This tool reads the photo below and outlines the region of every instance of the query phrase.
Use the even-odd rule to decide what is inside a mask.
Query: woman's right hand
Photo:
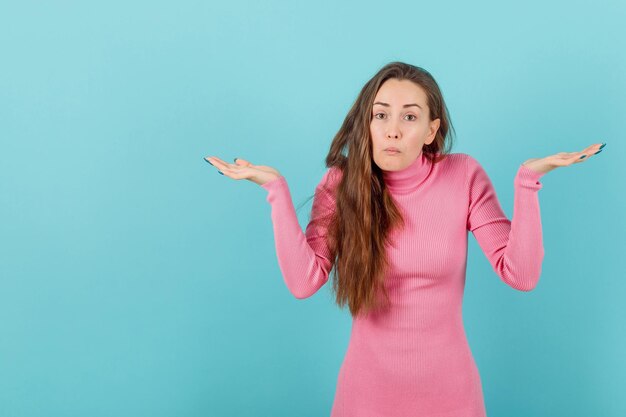
[[[272,180],[279,178],[281,175],[277,170],[269,166],[255,165],[252,164],[248,161],[241,158],[236,158],[234,164],[228,163],[216,157],[208,157],[203,158],[208,162],[215,167],[226,176],[237,180],[246,179],[251,181],[259,185],[262,185]]]

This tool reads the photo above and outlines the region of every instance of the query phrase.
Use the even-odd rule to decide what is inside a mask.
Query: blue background
[[[230,162],[235,156],[276,168],[287,178],[296,208],[310,196],[325,170],[323,161],[332,138],[364,83],[383,65],[396,59],[427,68],[440,84],[458,136],[453,151],[471,154],[487,169],[506,214],[512,216],[513,178],[522,161],[607,142],[603,152],[582,163],[547,173],[539,194],[546,254],[538,287],[530,293],[516,291],[499,280],[471,234],[464,311],[468,339],[481,374],[489,416],[625,416],[625,277],[624,116],[626,109],[626,58],[624,51],[626,5],[623,1],[433,2],[320,1],[300,3],[284,1],[178,2],[1,2],[0,17],[0,416],[322,416],[330,414],[338,372],[349,340],[350,314],[334,305],[328,284],[312,297],[301,301],[290,295],[278,268],[266,191],[254,183],[222,176],[201,158],[212,154]],[[297,212],[304,229],[312,201]]]

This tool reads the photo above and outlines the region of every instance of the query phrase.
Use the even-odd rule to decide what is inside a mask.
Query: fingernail
[[[602,148],[604,148],[606,144],[607,143],[603,143],[599,149],[602,150]]]
[[[599,153],[603,151],[602,150],[601,148],[600,150],[594,153],[594,155]]]
[[[224,175],[221,171],[218,171],[219,174]]]
[[[234,158],[234,159],[235,164],[238,158]]]
[[[208,160],[209,159],[203,158],[205,161],[212,165],[214,165]]]
[[[583,155],[578,159],[584,159],[586,156],[587,155]]]

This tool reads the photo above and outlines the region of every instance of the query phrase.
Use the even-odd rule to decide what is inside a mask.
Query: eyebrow
[[[419,105],[415,103],[410,103],[412,104],[407,104],[403,105],[403,108],[412,107],[410,106],[415,106],[421,109],[423,108]],[[387,103],[381,102],[375,102],[374,105],[378,104],[382,105],[386,107],[387,107],[391,106]]]

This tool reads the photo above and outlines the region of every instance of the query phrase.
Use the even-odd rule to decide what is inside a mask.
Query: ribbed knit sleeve
[[[510,221],[503,212],[492,183],[482,166],[471,156],[467,155],[466,177],[469,200],[467,223],[467,229],[472,232],[496,273],[506,284],[520,291],[530,291],[536,286],[540,276],[544,253],[538,191],[543,187],[538,180],[543,174],[520,164],[514,180],[514,193],[513,217]]]
[[[334,200],[333,186],[336,168],[329,168],[316,188],[309,222],[304,233],[299,224],[286,179],[282,176],[266,183],[261,186],[268,192],[266,198],[271,206],[271,218],[273,226],[276,252],[279,266],[288,289],[296,298],[301,299],[309,297],[327,282],[332,265],[326,238],[329,219],[334,210]]]

